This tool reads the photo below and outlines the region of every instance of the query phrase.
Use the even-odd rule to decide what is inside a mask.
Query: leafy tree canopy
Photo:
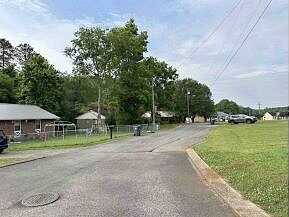
[[[238,104],[236,102],[228,100],[229,99],[224,99],[222,100],[218,103],[215,105],[215,110],[218,111],[224,112],[228,114],[236,114],[240,113],[240,108]]]

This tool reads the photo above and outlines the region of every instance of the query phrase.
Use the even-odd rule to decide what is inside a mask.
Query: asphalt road
[[[20,216],[35,217],[49,216],[54,217],[94,216],[105,217],[198,217],[220,217],[235,216],[229,207],[214,195],[201,181],[192,167],[184,150],[189,146],[200,142],[209,130],[210,126],[206,125],[195,125],[188,127],[180,127],[176,129],[142,137],[136,137],[116,142],[109,143],[78,151],[73,151],[52,156],[43,159],[12,166],[0,169],[0,217],[16,217]],[[60,194],[60,199],[49,205],[33,208],[24,207],[20,205],[20,201],[27,196],[44,192],[56,192]]]

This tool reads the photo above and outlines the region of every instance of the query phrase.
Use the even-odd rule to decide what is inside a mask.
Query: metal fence
[[[64,129],[56,131],[55,130],[51,131],[30,133],[23,133],[16,135],[10,136],[9,141],[12,146],[17,145],[13,148],[17,149],[18,146],[20,150],[22,145],[29,149],[48,147],[64,147],[82,146],[91,144],[95,144],[107,141],[110,139],[110,129],[112,129],[112,139],[131,136],[136,135],[136,128],[140,127],[141,131],[141,135],[145,135],[150,132],[154,132],[159,130],[159,125],[143,124],[139,125],[122,125],[108,126],[104,129],[105,128],[99,129]]]

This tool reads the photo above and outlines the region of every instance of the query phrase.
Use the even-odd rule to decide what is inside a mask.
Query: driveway
[[[189,161],[184,150],[189,146],[200,142],[210,129],[210,125],[192,125],[190,126],[182,126],[175,129],[142,137],[137,137],[79,150],[75,150],[47,157],[43,159],[12,166],[0,169],[0,216],[11,217],[23,216],[32,217],[50,216],[55,217],[91,216],[108,217],[136,217],[147,216],[152,217],[156,216],[173,217],[181,216],[188,217],[218,217],[235,216],[229,207],[217,198],[200,180]],[[50,205],[33,208],[22,207],[19,202],[22,198],[42,192],[56,192],[60,194],[60,199]]]

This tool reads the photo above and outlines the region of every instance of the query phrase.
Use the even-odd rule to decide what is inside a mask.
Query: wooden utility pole
[[[262,103],[258,103],[258,109],[259,117],[261,113],[260,114],[261,104]]]
[[[153,129],[155,126],[155,97],[154,94],[155,96],[154,91],[154,77],[152,80],[152,115]]]

